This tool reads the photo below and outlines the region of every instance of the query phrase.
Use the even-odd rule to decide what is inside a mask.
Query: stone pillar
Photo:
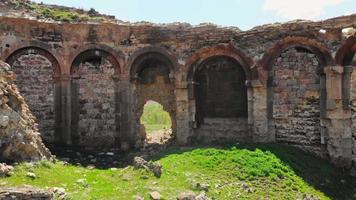
[[[189,140],[191,129],[189,123],[190,125],[189,107],[188,86],[187,80],[185,75],[183,74],[178,74],[176,80],[176,87],[175,91],[176,97],[176,104],[177,102],[176,109],[176,123],[177,127],[176,138],[179,145],[185,145],[189,144]]]
[[[120,81],[118,81],[118,95],[119,101],[118,103],[120,108],[119,119],[120,117],[119,128],[119,136],[120,148],[125,151],[128,150],[134,146],[131,145],[134,145],[136,140],[135,138],[137,133],[136,133],[134,128],[132,127],[135,123],[134,107],[135,104],[132,92],[131,84],[128,77],[121,76]]]
[[[60,138],[60,143],[64,144],[65,145],[71,145],[72,143],[71,134],[72,136],[72,90],[71,77],[69,76],[62,75],[60,79],[61,100],[61,114],[60,131],[61,129]]]
[[[331,66],[323,68],[326,76],[326,108],[320,108],[322,109],[326,109],[325,116],[322,116],[321,122],[323,127],[325,127],[321,132],[321,139],[322,144],[326,144],[327,152],[330,158],[332,163],[340,167],[345,168],[350,168],[352,163],[352,144],[351,117],[351,113],[350,109],[344,109],[343,102],[343,92],[342,85],[343,87],[344,68],[340,66]]]
[[[247,83],[248,89],[248,121],[252,134],[252,138],[254,142],[275,142],[275,133],[273,130],[269,130],[268,122],[267,107],[267,90],[266,86],[262,84],[259,80],[252,80]]]

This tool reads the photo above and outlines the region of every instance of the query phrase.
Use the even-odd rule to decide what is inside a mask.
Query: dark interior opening
[[[247,88],[245,84],[246,80],[246,75],[241,65],[231,58],[222,56],[218,57],[213,57],[204,62],[197,70],[195,75],[196,89],[195,99],[196,97],[197,106],[198,124],[204,123],[204,118],[247,118],[248,114],[247,109]]]
[[[143,61],[140,66],[141,70],[138,73],[140,83],[145,84],[149,84],[154,83],[157,76],[161,76],[164,77],[165,84],[170,82],[169,78],[170,70],[166,63],[158,59],[152,58],[150,58]]]

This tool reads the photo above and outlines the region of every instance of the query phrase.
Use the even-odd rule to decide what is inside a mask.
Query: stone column
[[[72,133],[72,90],[71,77],[68,75],[62,75],[59,80],[60,86],[61,99],[60,100],[61,113],[60,128],[61,132],[59,137],[60,143],[67,145],[71,145],[72,143],[71,137]]]
[[[352,163],[352,144],[351,117],[351,109],[344,109],[343,102],[343,87],[344,68],[341,66],[331,66],[323,68],[326,76],[326,108],[320,108],[322,109],[326,109],[325,116],[322,116],[321,124],[324,128],[321,133],[322,139],[322,144],[325,143],[326,144],[327,152],[330,158],[332,163],[340,167],[345,168],[350,168]]]
[[[176,87],[175,91],[176,95],[176,123],[177,127],[176,138],[179,145],[186,145],[190,142],[188,140],[190,135],[191,129],[189,125],[190,124],[189,109],[188,85],[188,84],[186,80],[186,76],[183,74],[178,74],[176,80]]]
[[[256,80],[252,80],[247,83],[248,89],[248,121],[252,134],[252,138],[254,142],[275,142],[275,133],[273,130],[269,130],[267,110],[267,89],[265,85],[260,82],[262,81]]]
[[[118,85],[118,97],[119,101],[118,103],[120,108],[119,119],[120,119],[119,124],[119,136],[120,148],[125,151],[128,150],[134,147],[131,145],[134,145],[136,140],[135,138],[137,133],[136,133],[134,128],[132,127],[135,123],[134,113],[133,112],[134,106],[137,102],[134,102],[133,94],[130,81],[128,77],[123,75],[121,75],[120,80],[117,85]]]

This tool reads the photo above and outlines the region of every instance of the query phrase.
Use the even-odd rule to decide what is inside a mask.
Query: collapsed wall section
[[[19,92],[16,85],[12,83],[14,75],[10,70],[10,66],[1,61],[0,60],[0,160],[7,161],[38,161],[44,159],[52,159],[52,156],[50,152],[43,143],[37,128],[36,119],[29,110],[29,108],[24,99]]]

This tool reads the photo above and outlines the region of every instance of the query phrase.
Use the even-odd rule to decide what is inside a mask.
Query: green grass
[[[140,120],[141,120],[141,124],[145,126],[147,134],[148,133],[150,133],[154,131],[171,128],[171,123],[172,125],[171,119],[169,113],[164,110],[162,105],[156,102],[150,101],[148,102],[147,102],[144,108],[144,110]]]
[[[60,162],[54,164],[43,162],[35,167],[28,164],[21,164],[15,167],[14,175],[8,178],[0,178],[0,186],[8,186],[31,185],[43,188],[48,187],[62,187],[66,189],[72,199],[133,199],[133,196],[139,194],[149,199],[148,193],[152,190],[156,190],[160,192],[164,199],[174,199],[182,191],[192,190],[198,193],[200,191],[195,187],[196,183],[209,184],[208,196],[217,199],[259,199],[263,198],[276,199],[301,199],[303,195],[312,195],[321,199],[356,199],[355,182],[350,176],[344,175],[327,163],[293,148],[276,145],[261,146],[251,145],[242,145],[220,148],[199,148],[183,151],[176,149],[167,150],[153,159],[163,164],[163,174],[161,178],[157,178],[145,170],[134,170],[131,166],[115,170],[107,169],[89,169],[73,165],[65,166]],[[26,178],[26,173],[30,171],[37,175],[37,179]],[[250,193],[245,187],[251,188]],[[123,176],[130,180],[123,180]]]

